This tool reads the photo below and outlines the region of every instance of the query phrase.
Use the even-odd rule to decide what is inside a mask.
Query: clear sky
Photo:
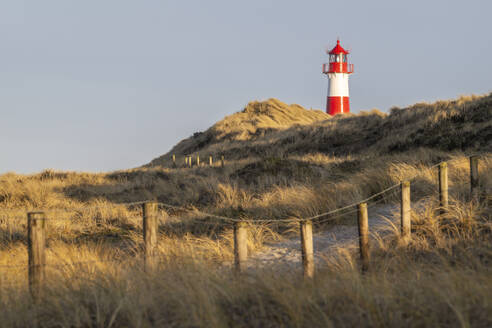
[[[406,1],[330,1],[250,0],[246,1],[94,0],[1,0],[0,6],[0,172],[12,171],[27,173],[49,168],[62,170],[105,171],[139,166],[168,151],[175,143],[197,131],[204,130],[226,115],[240,110],[250,101],[274,97],[288,103],[297,103],[307,108],[325,108],[327,80],[321,73],[321,64],[327,61],[326,48],[334,46],[337,38],[352,51],[350,60],[356,66],[349,85],[352,112],[374,108],[386,111],[392,106],[403,106],[417,102],[453,98],[463,94],[492,92],[492,0]]]

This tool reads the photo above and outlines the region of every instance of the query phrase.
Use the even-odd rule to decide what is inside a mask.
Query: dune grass
[[[461,327],[487,327],[492,325],[490,296],[492,291],[490,264],[492,257],[490,209],[473,202],[457,203],[451,207],[448,215],[440,217],[431,202],[414,213],[413,237],[408,246],[401,246],[398,233],[382,236],[373,248],[369,272],[361,276],[356,254],[341,249],[319,266],[314,281],[304,281],[298,270],[275,271],[268,267],[260,267],[240,277],[234,276],[228,266],[204,258],[177,242],[171,245],[161,238],[160,251],[165,254],[156,271],[149,274],[143,272],[140,258],[123,259],[119,262],[103,262],[121,256],[117,250],[95,244],[76,247],[56,244],[50,249],[49,262],[56,256],[64,262],[64,266],[49,268],[42,302],[33,304],[24,283],[13,287],[2,283],[0,298],[0,315],[3,327],[32,326],[36,321],[41,326],[103,326],[128,327],[167,326],[200,327],[263,327],[267,326],[306,327],[442,326]],[[94,263],[70,264],[81,260],[98,260]],[[207,254],[216,246],[206,245]],[[171,246],[174,253],[169,255],[167,246]]]
[[[487,327],[492,325],[491,219],[492,161],[490,154],[491,95],[429,104],[418,104],[407,109],[393,109],[389,115],[375,111],[361,114],[335,117],[272,100],[248,105],[245,110],[178,144],[174,150],[144,167],[117,172],[94,174],[48,170],[34,175],[0,174],[0,320],[2,327],[140,327],[163,326],[196,327],[275,327],[432,326]],[[304,281],[299,268],[255,266],[240,278],[232,273],[232,224],[199,214],[196,209],[234,218],[272,220],[250,224],[248,246],[250,254],[262,251],[265,243],[298,236],[298,225],[274,223],[278,219],[307,217],[356,202],[402,181],[412,178],[412,239],[407,246],[400,241],[398,226],[388,225],[389,232],[376,236],[372,243],[370,271],[360,275],[356,246],[342,247],[330,254],[324,254],[313,281]],[[43,208],[49,218],[47,230],[47,276],[42,301],[34,304],[27,289],[26,211]],[[143,272],[141,207],[123,203],[153,200],[181,207],[187,210],[160,208],[158,264],[154,273]],[[226,154],[226,166],[172,167],[169,156],[174,152],[180,156],[187,154]],[[448,160],[451,203],[449,214],[439,215],[437,209],[437,170],[433,164]],[[481,202],[469,197],[469,163],[466,154],[484,152],[480,160]],[[353,215],[314,227],[318,230],[328,229],[332,224],[355,224]],[[394,204],[399,201],[397,190],[374,200],[380,203]]]

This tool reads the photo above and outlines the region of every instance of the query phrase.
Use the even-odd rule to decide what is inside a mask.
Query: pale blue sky
[[[417,102],[451,98],[470,93],[480,94],[492,91],[492,0],[445,1],[325,1],[253,0],[244,1],[86,0],[0,0],[0,171],[33,172],[48,168],[67,170],[104,171],[139,166],[168,151],[173,144],[195,132],[205,129],[226,115],[240,110],[250,101],[274,97],[288,103],[297,103],[308,108],[324,109],[328,82],[321,72],[321,64],[327,60],[325,49],[334,44],[339,35],[343,46],[351,47],[355,71],[350,80],[351,111],[376,108],[386,111],[392,106],[403,106]]]

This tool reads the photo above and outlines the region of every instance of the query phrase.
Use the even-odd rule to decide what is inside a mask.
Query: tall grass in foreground
[[[126,208],[102,199],[91,202],[98,208],[87,208],[84,203],[68,198],[64,208],[74,204],[75,212],[69,215],[70,221],[60,220],[48,221],[47,278],[43,299],[37,304],[33,304],[27,289],[27,257],[24,220],[0,222],[1,236],[0,265],[15,266],[0,269],[0,319],[3,327],[39,326],[44,327],[143,327],[158,326],[219,327],[238,326],[269,327],[437,326],[486,327],[491,325],[492,262],[492,223],[489,202],[479,204],[468,201],[468,158],[457,156],[450,166],[451,207],[448,215],[437,215],[436,190],[436,171],[425,164],[413,163],[404,157],[373,169],[368,164],[360,173],[352,174],[330,185],[335,190],[322,186],[278,186],[252,198],[251,189],[235,187],[219,187],[215,210],[240,217],[253,217],[258,214],[273,218],[288,214],[318,212],[328,207],[359,199],[402,179],[415,176],[412,186],[412,199],[425,205],[414,204],[412,241],[405,248],[399,240],[398,226],[392,228],[392,233],[376,236],[372,248],[371,269],[366,275],[360,275],[356,245],[348,245],[324,256],[325,261],[318,267],[314,281],[303,281],[300,269],[279,265],[256,267],[239,279],[232,274],[232,227],[186,212],[171,212],[160,227],[159,246],[160,262],[155,272],[147,274],[142,271],[141,247],[142,243],[141,214],[137,207]],[[284,238],[275,225],[258,224],[250,226],[249,250],[252,254],[260,250],[264,242]],[[31,177],[24,189],[40,188],[45,191],[46,200],[66,196],[56,191],[71,186],[70,178],[45,178]],[[484,158],[481,162],[480,176],[482,190],[489,195],[491,188],[490,171],[492,167],[490,159]],[[24,192],[10,199],[20,205],[2,208],[2,215],[21,215]],[[95,179],[92,186],[102,183],[107,193],[107,177],[89,177],[82,179]],[[147,181],[130,183],[123,179],[124,188],[133,188]],[[327,206],[326,200],[334,197],[336,190],[342,195]],[[4,194],[15,194],[16,189],[4,186]]]
[[[454,327],[489,327],[492,323],[492,278],[491,266],[492,256],[492,224],[490,207],[471,202],[457,202],[446,216],[439,216],[431,201],[414,212],[413,238],[408,246],[401,246],[398,233],[381,236],[373,248],[370,271],[362,276],[359,272],[357,254],[340,249],[337,254],[331,254],[319,268],[313,281],[304,281],[299,270],[273,270],[267,267],[260,267],[240,277],[233,276],[229,266],[201,258],[199,254],[171,253],[161,247],[161,254],[167,254],[154,273],[144,274],[140,258],[113,263],[100,262],[72,265],[81,260],[97,260],[114,259],[114,250],[94,246],[75,249],[66,247],[63,254],[56,254],[65,262],[64,266],[49,268],[43,299],[37,304],[33,304],[24,283],[19,286],[0,285],[0,319],[3,327],[33,326],[37,323],[43,327],[140,327],[163,326],[198,327],[278,327],[353,327],[396,326],[423,327],[447,326]],[[23,272],[15,272],[7,274],[23,275]],[[62,247],[53,247],[60,252]]]

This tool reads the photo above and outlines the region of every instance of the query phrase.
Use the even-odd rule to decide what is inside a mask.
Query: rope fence
[[[312,229],[313,223],[320,224],[339,219],[343,217],[357,213],[359,232],[359,246],[362,272],[367,271],[369,267],[369,240],[368,209],[372,208],[381,202],[386,201],[400,193],[401,225],[401,237],[403,241],[408,241],[411,233],[410,210],[410,183],[417,175],[393,185],[362,200],[309,217],[277,219],[239,219],[206,212],[195,208],[189,208],[153,201],[143,201],[115,204],[121,206],[142,206],[142,216],[130,216],[129,219],[143,219],[143,233],[144,245],[143,249],[144,269],[147,272],[153,271],[157,262],[157,234],[159,222],[167,217],[159,215],[159,208],[164,208],[192,213],[230,223],[234,225],[234,268],[237,273],[245,271],[245,264],[248,260],[247,247],[248,224],[269,223],[291,223],[300,224],[302,261],[304,276],[311,279],[314,274],[314,258]],[[45,267],[72,266],[95,263],[109,263],[124,262],[120,260],[76,262],[63,264],[47,264],[45,251],[46,243],[46,221],[50,220],[63,221],[75,221],[75,217],[52,217],[51,215],[84,212],[76,209],[48,209],[27,212],[28,259],[29,287],[33,298],[39,298],[41,286],[45,276]],[[441,213],[447,213],[449,204],[448,197],[448,162],[443,161],[430,167],[432,169],[438,168],[439,200]],[[472,200],[480,196],[479,187],[480,187],[478,169],[480,155],[470,155],[470,193]],[[0,221],[17,220],[26,220],[25,216],[17,216],[0,217]],[[1,269],[26,268],[26,265],[0,265]],[[114,205],[95,206],[83,209],[84,211],[105,208],[110,208],[114,209]],[[218,224],[208,221],[193,221],[199,224]]]

